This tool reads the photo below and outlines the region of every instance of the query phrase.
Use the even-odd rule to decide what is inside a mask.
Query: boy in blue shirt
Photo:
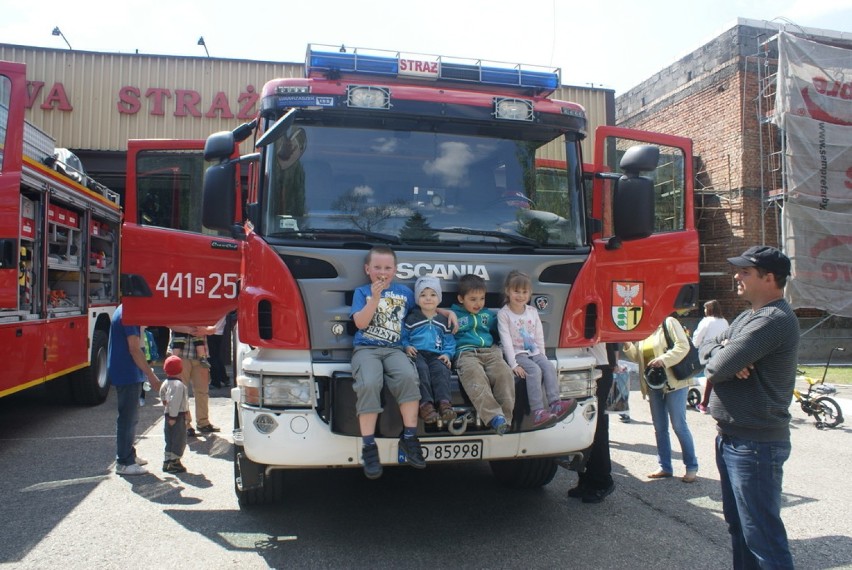
[[[420,393],[417,373],[414,366],[402,349],[402,324],[407,313],[414,305],[414,295],[409,287],[392,283],[396,270],[396,254],[390,247],[376,245],[367,255],[364,269],[371,282],[355,289],[350,314],[358,330],[353,341],[352,369],[356,399],[356,411],[363,441],[362,456],[364,473],[371,480],[381,476],[383,471],[375,438],[375,429],[379,413],[383,411],[380,394],[385,382],[398,403],[403,422],[404,430],[399,442],[399,450],[405,454],[406,462],[415,468],[424,469],[426,464],[419,441],[416,437]]]
[[[419,411],[420,418],[427,424],[435,424],[440,414],[442,421],[448,423],[457,418],[451,403],[450,376],[451,359],[455,351],[455,341],[447,318],[437,311],[442,298],[441,282],[432,275],[419,277],[414,286],[415,298],[418,307],[411,311],[405,319],[402,331],[402,343],[407,354],[413,359],[419,376],[421,397]]]
[[[497,330],[497,316],[485,307],[486,283],[481,277],[471,274],[460,277],[458,297],[459,304],[453,304],[452,309],[458,317],[458,330],[455,334],[456,344],[456,367],[460,381],[480,418],[494,429],[498,435],[504,435],[511,427],[515,398],[514,375],[503,357],[501,349],[494,345],[493,335]]]

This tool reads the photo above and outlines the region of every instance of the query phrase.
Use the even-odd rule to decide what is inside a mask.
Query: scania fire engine
[[[584,168],[580,141],[586,137],[586,113],[580,105],[547,97],[560,86],[559,69],[313,45],[308,47],[305,78],[273,79],[264,86],[257,120],[197,142],[131,141],[124,247],[125,318],[140,324],[168,325],[180,314],[182,324],[210,325],[232,309],[238,314],[237,383],[231,394],[234,404],[235,486],[241,505],[265,502],[281,496],[285,470],[359,467],[361,444],[350,363],[355,328],[349,317],[354,289],[365,283],[365,254],[376,244],[392,246],[398,257],[396,281],[412,286],[419,276],[432,275],[442,280],[442,307],[456,303],[459,277],[472,272],[488,283],[487,306],[497,310],[503,303],[502,281],[513,268],[532,277],[532,301],[543,324],[548,357],[558,373],[560,397],[578,400],[575,411],[555,426],[534,430],[523,382],[518,380],[513,424],[508,434],[499,437],[480,419],[454,376],[455,422],[418,426],[427,462],[487,460],[499,481],[518,487],[547,485],[560,465],[579,466],[592,442],[598,408],[594,394],[599,371],[589,349],[594,343],[644,339],[672,310],[693,306],[697,295],[698,243],[693,223],[691,142],[684,138],[605,127],[597,129],[590,168]],[[383,465],[396,465],[402,421],[390,394],[386,392],[376,434]],[[142,216],[147,202],[155,202],[160,222],[146,222]],[[197,193],[201,153],[211,163],[204,172],[203,195]],[[251,144],[253,152],[240,155],[239,144]],[[169,249],[165,262],[153,252]],[[537,159],[551,172],[537,172]]]
[[[118,303],[118,259],[120,212],[117,194],[87,177],[76,157],[63,149],[56,149],[54,140],[24,119],[27,91],[24,64],[0,62],[0,359],[3,363],[3,372],[0,376],[0,397],[52,380],[61,379],[69,382],[73,400],[85,404],[101,403],[107,396],[109,385],[105,367],[110,318]]]

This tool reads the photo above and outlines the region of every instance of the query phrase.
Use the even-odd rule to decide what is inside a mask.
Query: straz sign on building
[[[176,117],[213,118],[248,120],[256,116],[259,94],[253,85],[248,85],[238,93],[229,95],[223,91],[218,91],[211,97],[205,98],[200,92],[190,89],[171,89],[164,87],[153,87],[141,88],[130,84],[119,87],[114,99],[116,111],[120,114],[134,115],[142,112],[152,116],[164,116],[168,114]],[[26,108],[31,109],[36,106],[45,111],[55,110],[70,112],[74,109],[71,98],[62,82],[56,82],[49,88],[41,81],[27,81],[28,90]]]

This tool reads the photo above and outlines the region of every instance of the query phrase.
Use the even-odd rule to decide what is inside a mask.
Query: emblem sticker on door
[[[617,281],[612,283],[612,316],[614,324],[621,330],[629,331],[637,327],[641,320],[643,312],[644,296],[644,282],[635,282]]]

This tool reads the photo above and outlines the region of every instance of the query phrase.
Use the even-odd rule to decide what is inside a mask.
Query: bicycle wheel
[[[829,397],[819,397],[813,400],[812,405],[814,412],[814,416],[817,422],[818,427],[833,428],[841,424],[844,420],[840,406],[835,400]]]

